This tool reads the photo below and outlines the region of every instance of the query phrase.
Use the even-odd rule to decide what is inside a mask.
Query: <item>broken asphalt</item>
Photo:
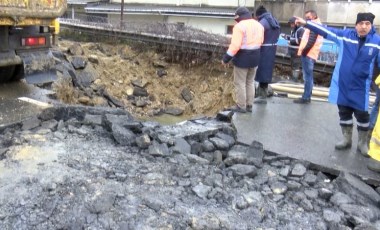
[[[313,101],[309,104],[296,104],[288,98],[273,97],[269,99],[267,104],[254,104],[252,113],[235,113],[232,119],[234,124],[237,129],[238,141],[243,143],[250,144],[254,140],[262,143],[265,150],[297,159],[306,160],[312,163],[317,170],[337,175],[341,172],[348,172],[359,177],[368,183],[377,185],[380,184],[380,174],[371,171],[367,169],[367,163],[369,159],[364,157],[356,152],[357,136],[357,131],[355,126],[353,137],[353,145],[351,149],[343,151],[339,151],[334,148],[335,144],[342,136],[339,124],[339,119],[337,106],[326,102],[315,102]]]

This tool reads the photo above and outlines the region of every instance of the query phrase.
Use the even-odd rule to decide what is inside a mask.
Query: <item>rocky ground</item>
[[[374,188],[348,174],[342,173],[338,178],[313,170],[308,163],[265,152],[261,143],[254,142],[249,146],[236,142],[236,132],[229,122],[231,114],[227,112],[217,114],[216,119],[206,118],[192,120],[173,126],[163,126],[154,122],[141,122],[134,119],[131,114],[122,109],[69,106],[51,108],[25,121],[0,128],[0,229],[185,229],[380,229],[380,188]]]
[[[230,123],[232,113],[227,112],[217,113],[223,108],[233,104],[232,69],[223,69],[217,59],[207,59],[204,63],[190,62],[190,66],[168,62],[165,54],[123,44],[85,43],[62,41],[54,53],[60,79],[52,85],[58,103],[40,114],[18,123],[0,126],[0,229],[121,229],[314,229],[380,229],[380,188],[369,185],[349,174],[343,173],[337,177],[314,170],[309,163],[266,152],[261,143],[255,142],[248,146],[236,141],[236,131]],[[178,124],[164,126],[154,121],[143,121],[139,119],[165,113],[191,118],[203,114],[211,116],[186,121]],[[276,66],[276,80],[287,80],[286,68]]]

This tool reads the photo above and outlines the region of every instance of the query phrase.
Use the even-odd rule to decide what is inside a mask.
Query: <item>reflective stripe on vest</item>
[[[262,46],[276,46],[278,44],[274,43],[272,44],[262,44]]]
[[[288,48],[298,49],[300,47],[298,46],[292,45],[288,45]]]

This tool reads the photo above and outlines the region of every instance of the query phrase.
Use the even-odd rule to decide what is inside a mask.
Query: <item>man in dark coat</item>
[[[264,29],[264,42],[260,49],[260,56],[261,56],[255,79],[259,84],[257,91],[257,97],[254,103],[265,104],[268,102],[266,100],[267,96],[268,84],[271,83],[274,66],[277,44],[280,33],[280,26],[278,20],[272,16],[272,14],[266,10],[262,5],[256,11],[256,16],[259,22],[263,25]]]
[[[297,55],[298,51],[304,31],[303,27],[296,24],[295,22],[296,18],[292,17],[293,18],[290,18],[288,22],[291,28],[291,32],[290,36],[285,37],[289,41],[288,44],[288,52],[290,56],[291,65],[292,73],[292,78],[294,81],[298,81],[300,76],[301,70],[301,60],[300,56]]]

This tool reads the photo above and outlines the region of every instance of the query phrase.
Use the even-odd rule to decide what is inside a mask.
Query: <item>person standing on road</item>
[[[236,98],[236,105],[228,109],[235,112],[245,113],[246,111],[251,112],[254,98],[254,79],[260,58],[260,46],[262,45],[264,37],[264,28],[260,23],[253,19],[250,11],[244,7],[239,7],[235,13],[235,21],[238,23],[234,26],[233,30],[231,42],[227,51],[223,57],[222,63],[225,67],[231,60],[234,65],[234,83]]]
[[[255,80],[259,83],[257,94],[258,97],[255,101],[255,103],[263,104],[267,103],[266,99],[268,94],[268,84],[272,82],[272,77],[274,66],[276,52],[278,39],[280,34],[280,26],[278,20],[262,6],[259,6],[256,12],[256,16],[258,20],[264,28],[264,41],[261,47],[260,52],[261,57],[259,66],[258,67]]]
[[[369,114],[369,123],[368,134],[367,143],[368,141],[368,144],[371,139],[373,131],[377,122],[377,120],[379,112],[380,94],[380,89],[377,85],[376,87],[378,89],[374,90],[376,91],[376,97],[374,102],[372,106],[371,112]]]
[[[355,29],[339,29],[326,27],[311,21],[306,21],[301,18],[297,18],[296,22],[305,25],[305,27],[324,37],[337,43],[339,49],[338,60],[335,66],[330,86],[328,101],[331,103],[337,104],[340,118],[340,124],[343,136],[343,140],[339,142],[335,145],[335,149],[341,150],[351,148],[352,142],[353,120],[353,115],[356,117],[358,134],[357,152],[368,157],[368,146],[367,139],[369,124],[369,116],[368,111],[370,86],[372,79],[373,67],[376,63],[380,67],[379,53],[380,45],[380,36],[377,35],[372,25],[375,17],[372,13],[358,13],[356,22]]]
[[[290,36],[287,36],[284,38],[288,40],[288,53],[290,57],[290,60],[292,72],[292,80],[294,81],[298,81],[300,76],[301,70],[301,59],[299,55],[298,57],[298,51],[304,31],[304,28],[301,26],[299,26],[295,23],[296,17],[291,17],[288,22],[291,28],[291,31]]]
[[[378,115],[379,115],[378,111],[379,107],[379,92],[380,79],[380,75],[379,75],[376,80],[375,82],[378,87],[376,91],[376,100],[372,109],[371,115],[370,126],[374,123],[375,123],[371,137],[371,139],[369,145],[369,151],[368,153],[370,157],[370,161],[368,165],[368,168],[373,171],[379,172],[380,174],[380,122],[376,122],[379,120]]]
[[[312,31],[306,28],[303,34],[301,42],[299,47],[298,54],[301,58],[302,65],[302,69],[304,84],[304,91],[302,97],[294,100],[293,103],[303,104],[307,104],[311,102],[311,98],[313,86],[313,80],[314,82],[313,76],[314,64],[318,58],[319,53],[323,42],[323,38],[319,35]],[[311,21],[317,24],[321,24],[316,12],[313,10],[306,11],[304,16],[306,20]]]

